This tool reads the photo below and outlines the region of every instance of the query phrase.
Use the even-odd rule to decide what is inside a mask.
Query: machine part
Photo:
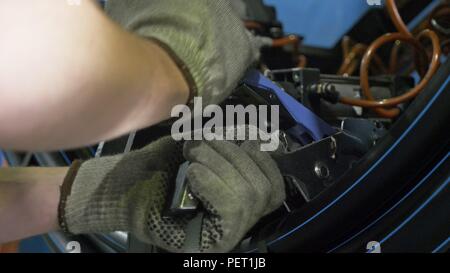
[[[367,109],[335,103],[343,96],[356,99],[363,97],[362,91],[360,85],[360,79],[357,77],[346,77],[342,76],[321,74],[319,69],[307,68],[305,69],[295,68],[293,69],[273,70],[267,72],[268,77],[284,87],[285,91],[311,109],[319,116],[331,125],[339,127],[342,121],[347,118],[366,118],[382,120],[376,115]],[[411,77],[395,76],[376,76],[369,79],[376,99],[382,99],[388,97],[401,95],[404,91],[408,90],[414,86],[414,81]]]
[[[287,110],[283,107],[277,97],[273,95],[268,92],[259,90],[259,89],[251,87],[245,84],[238,86],[232,96],[225,102],[228,105],[273,105],[282,106],[279,109],[279,126],[281,130],[287,130],[295,126],[295,122],[292,118]],[[270,119],[270,115],[268,118]]]
[[[290,141],[281,141],[283,148],[276,152],[271,154],[282,174],[301,194],[307,203],[319,195],[335,181],[347,171],[372,147],[375,142],[375,135],[366,134],[359,137],[353,136],[343,131],[334,135],[305,146],[296,145]],[[190,192],[187,185],[186,172],[190,162],[185,162],[180,166],[177,177],[173,197],[169,209],[170,215],[189,214],[194,215],[198,210],[199,203]],[[290,208],[295,206],[285,204]],[[364,124],[363,120],[357,124]],[[292,196],[292,193],[288,194],[288,196]]]
[[[283,176],[299,190],[306,202],[310,202],[322,193],[336,181],[358,161],[374,145],[363,145],[367,143],[374,143],[372,136],[363,136],[360,138],[353,136],[345,132],[338,132],[337,134],[323,139],[314,143],[301,147],[295,150],[289,147],[284,146],[282,151],[278,151],[272,154],[273,159],[275,160]],[[292,209],[293,206],[288,206]]]
[[[327,179],[330,175],[330,171],[327,166],[323,163],[319,161],[320,162],[316,162],[314,166],[314,171],[316,175],[319,179]],[[331,158],[335,158],[334,155],[332,156],[329,157]],[[331,144],[330,146],[332,146]]]
[[[341,44],[343,52],[343,61],[337,73],[338,75],[345,76],[351,76],[356,70],[358,66],[359,59],[357,58],[362,58],[368,47],[367,45],[360,43],[356,44],[350,48],[352,41],[349,36],[345,36],[342,40]],[[377,71],[377,72],[382,73],[387,73],[387,69],[379,56],[375,55],[374,59]]]
[[[450,36],[450,29],[445,27],[441,26],[437,20],[436,19],[432,19],[431,22],[431,24],[433,27],[434,28],[440,32],[445,35]]]
[[[449,139],[444,125],[449,123],[447,102],[449,93],[448,82],[449,69],[447,63],[443,73],[438,73],[417,100],[413,101],[392,127],[388,134],[382,139],[383,133],[376,137],[378,144],[361,160],[352,163],[352,168],[322,193],[310,202],[305,202],[298,187],[287,178],[287,189],[289,193],[285,206],[290,208],[285,216],[269,215],[267,222],[262,223],[263,227],[272,238],[261,235],[258,228],[251,232],[244,242],[250,242],[239,251],[251,251],[250,240],[265,251],[285,252],[290,251],[327,251],[344,241],[344,247],[337,251],[359,251],[356,245],[364,247],[366,242],[375,238],[383,238],[382,232],[389,231],[389,221],[393,219],[400,219],[395,209],[388,215],[390,219],[377,222],[366,231],[365,226],[372,216],[383,215],[385,208],[402,197],[402,189],[413,188],[418,180],[434,166],[434,156],[439,150],[448,149],[444,141]],[[371,125],[359,124],[360,120],[370,122],[374,117],[367,109],[331,103],[322,99],[319,116],[329,123],[358,138],[371,134],[370,128],[385,120],[376,118]],[[405,240],[399,240],[399,251],[403,252],[412,248],[420,252],[432,250],[448,238],[448,221],[437,221],[435,216],[426,221],[422,221],[417,230],[421,236],[404,236]],[[320,72],[334,73],[341,59],[335,51],[328,51],[320,54],[322,62],[315,62],[311,49],[301,48],[302,53],[308,52],[309,63],[320,68],[318,83],[323,76]],[[363,35],[356,39],[367,44],[386,31],[383,22],[368,18],[368,24],[358,24]],[[309,105],[310,98],[306,91],[299,87],[297,76],[295,81],[275,80],[285,91],[311,109],[316,109]],[[333,93],[333,89],[342,92],[341,86],[347,85],[349,97],[362,97],[357,78],[350,78],[351,85],[342,80],[342,85],[326,83],[318,87],[322,96]],[[131,234],[126,234],[119,242],[131,252],[150,252],[161,251],[152,246],[141,243]],[[387,85],[379,87],[370,77],[370,85],[376,99],[386,98],[382,90],[390,90],[395,96],[411,88],[397,87],[397,78]],[[54,165],[54,162],[48,162],[40,155],[38,163],[34,157],[18,153],[6,153],[5,157],[16,166],[26,162],[31,164]],[[285,48],[270,49],[267,58],[272,58],[277,61],[275,68],[288,68],[293,66],[290,55],[285,52]],[[262,29],[254,29],[256,33],[268,33],[267,37],[284,37],[282,27],[254,21]],[[152,141],[154,128],[138,132],[132,146],[136,149]],[[105,142],[104,154],[116,154],[124,151],[127,138],[121,140]],[[245,93],[255,92],[266,101],[281,102],[268,92],[261,92],[256,88],[243,85],[238,88]],[[299,150],[302,146],[288,134],[282,133],[282,142],[287,144],[289,152]],[[105,243],[98,243],[97,235],[81,236],[77,241],[84,239],[90,242],[95,242],[95,251],[110,251]],[[342,107],[349,110],[350,115],[341,115],[337,110],[335,117],[331,114],[326,118],[323,104],[329,104],[329,107]],[[330,158],[338,158],[338,142],[331,137],[330,146]],[[57,160],[56,164],[61,166],[65,165],[60,153],[52,154]],[[419,237],[422,242],[434,244],[432,248],[424,247],[415,240]],[[424,1],[409,1],[410,5],[420,8]],[[433,209],[432,216],[439,210],[447,207],[441,206]],[[369,34],[378,27],[382,28],[380,33]],[[280,122],[292,125],[291,121],[286,121],[283,116]],[[410,203],[421,204],[414,196]],[[64,248],[57,247],[55,252],[64,252]],[[51,243],[58,242],[50,233]],[[371,141],[361,141],[363,147]],[[385,53],[380,51],[380,57],[385,58]],[[363,238],[358,237],[359,231],[363,232]],[[448,171],[448,164],[441,167]],[[66,240],[65,235],[56,233]],[[124,244],[124,240],[128,240],[128,246]],[[356,89],[350,88],[354,84]]]
[[[447,4],[443,3],[434,9],[434,10],[429,17],[429,21],[428,23],[433,29],[446,36],[450,36],[450,20],[448,19],[450,14],[450,5],[448,2]]]
[[[366,103],[367,101],[360,100],[359,106],[368,107],[385,107],[394,106],[410,100],[417,96],[425,87],[434,75],[439,67],[440,65],[440,61],[441,51],[439,39],[435,32],[426,29],[417,36],[417,40],[427,37],[432,41],[433,47],[433,54],[431,58],[431,63],[428,70],[420,83],[406,93],[400,96],[380,101],[375,101],[369,86],[368,77],[368,70],[372,57],[373,52],[386,43],[398,40],[408,41],[409,39],[401,35],[403,34],[394,34],[383,36],[372,44],[367,51],[363,59],[361,67],[361,85],[364,95],[370,102]],[[397,109],[393,109],[389,110],[378,108],[373,109],[382,117],[393,118],[397,116],[401,112]],[[345,101],[347,103],[349,101],[341,100],[341,102]],[[352,102],[352,106],[356,104]]]
[[[305,145],[322,140],[323,138],[334,134],[336,130],[327,124],[308,109],[293,98],[273,82],[257,71],[250,71],[242,82],[249,87],[257,88],[259,92],[265,93],[269,93],[268,99],[259,95],[250,88],[240,89],[250,93],[250,95],[260,103],[270,104],[274,103],[281,106],[288,111],[289,117],[284,113],[284,117],[294,121],[291,128],[287,128],[292,136],[296,138],[303,145]],[[169,209],[170,214],[176,214],[195,213],[198,207],[198,201],[193,197],[188,188],[186,178],[186,173],[189,163],[185,162],[180,166],[176,180],[173,197]]]
[[[361,141],[361,145],[364,146],[367,151],[373,147],[381,139],[387,134],[387,130],[382,123],[373,120],[361,119],[345,119],[341,125],[341,130],[342,130],[357,138]]]
[[[366,99],[357,99],[350,97],[340,96],[340,103],[368,108],[374,108],[374,110],[379,116],[387,118],[396,118],[400,113],[399,108],[387,109],[384,108],[393,107],[410,100],[417,96],[417,94],[423,90],[436,72],[440,64],[441,46],[438,35],[433,31],[428,29],[423,30],[417,37],[413,36],[404,23],[399,13],[394,0],[387,0],[386,5],[392,21],[399,32],[397,33],[389,33],[382,36],[373,42],[368,48],[365,53],[361,65],[360,74],[360,81],[363,93]],[[377,49],[386,43],[398,41],[398,40],[409,43],[414,46],[416,54],[416,67],[423,78],[421,82],[409,91],[402,95],[397,97],[376,101],[371,92],[369,82],[369,68],[372,60]],[[425,37],[431,40],[433,47],[433,53],[431,58],[431,62],[426,73],[424,72],[426,68],[424,63],[427,58],[425,50],[421,45],[419,41]]]
[[[313,141],[317,141],[334,134],[337,131],[329,125],[307,108],[300,103],[287,93],[279,86],[269,79],[257,71],[251,70],[244,79],[243,83],[249,86],[263,90],[277,97],[281,104],[289,113],[294,121],[296,122],[296,126],[292,128],[295,132],[295,134],[303,144],[307,144]]]
[[[184,162],[179,168],[175,183],[174,194],[169,208],[169,212],[171,215],[186,214],[195,213],[197,209],[199,204],[198,202],[191,193],[188,188],[186,176],[187,169],[189,166],[189,162]]]
[[[292,135],[281,132],[280,134],[282,149],[272,155],[286,181],[288,189],[293,187],[297,190],[288,190],[288,199],[298,199],[297,193],[300,193],[306,202],[310,202],[336,181],[341,175],[347,171],[376,144],[379,139],[383,137],[386,132],[382,125],[376,122],[362,119],[348,119],[342,122],[342,131],[329,137],[304,146],[293,140]],[[168,211],[171,215],[182,214],[189,214],[194,215],[197,211],[199,203],[190,192],[187,185],[186,172],[190,162],[185,162],[180,166],[176,180],[173,197]],[[293,204],[289,200],[284,204],[289,210],[298,206],[298,200]]]
[[[259,38],[263,37],[272,41],[268,46],[263,47],[261,58],[261,66],[271,69],[290,67],[305,67],[308,61],[304,55],[300,55],[300,46],[303,40],[303,37],[296,35],[287,35],[284,33],[282,24],[277,20],[276,11],[272,6],[265,5],[262,0],[237,0],[235,1],[231,1],[234,8],[238,13],[244,22],[245,27]]]
[[[423,199],[420,188],[421,184],[428,183],[436,168],[443,169],[445,176],[436,177],[436,182],[440,184],[447,182],[449,175],[448,168],[439,168],[439,163],[449,152],[449,130],[442,124],[450,124],[450,114],[448,103],[450,96],[450,62],[446,62],[440,69],[427,87],[396,122],[389,132],[378,144],[328,189],[312,201],[284,216],[274,219],[272,223],[266,223],[267,229],[263,230],[264,234],[258,234],[252,246],[240,251],[254,252],[264,248],[271,252],[325,252],[345,244],[357,245],[365,248],[367,242],[376,238],[383,239],[383,235],[397,228],[391,221],[387,223],[381,219],[391,218],[401,222],[405,216],[405,210],[398,215],[397,205],[405,203],[405,194],[413,190],[417,191],[416,197],[409,195],[413,199],[406,208],[410,212],[416,208],[425,206],[417,196]],[[397,253],[409,250],[424,252],[431,252],[448,238],[449,223],[439,218],[430,217],[425,221],[421,221],[422,231],[424,226],[437,227],[433,231],[421,232],[420,241],[430,243],[426,246],[416,244],[420,239],[410,235],[398,240]],[[439,206],[439,210],[434,209],[434,213],[448,215],[446,206]],[[259,246],[262,239],[265,243],[263,247]],[[404,227],[403,231],[410,230]]]

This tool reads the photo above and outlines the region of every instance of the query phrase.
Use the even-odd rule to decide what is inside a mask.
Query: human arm
[[[6,0],[0,2],[0,26],[2,37],[0,47],[0,146],[4,148],[26,150],[46,150],[81,146],[112,138],[133,130],[154,124],[168,117],[172,106],[186,103],[188,99],[188,88],[180,71],[166,52],[153,42],[142,39],[124,30],[104,15],[93,1],[82,1],[80,6],[69,6],[66,1],[53,0],[29,1]]]
[[[64,1],[48,0],[28,2],[7,0],[1,3],[0,25],[5,43],[0,44],[0,98],[0,117],[0,145],[6,148],[43,150],[81,146],[112,138],[136,129],[152,125],[168,118],[172,106],[187,103],[189,96],[202,96],[205,103],[219,103],[230,94],[250,64],[256,60],[258,52],[254,41],[232,9],[227,0],[191,0],[187,6],[186,1],[144,0],[108,0],[107,12],[123,29],[106,17],[92,1],[83,0],[81,6],[68,6]]]
[[[60,192],[59,189],[69,168],[2,168],[0,171],[0,244],[59,229],[57,218],[57,210]]]

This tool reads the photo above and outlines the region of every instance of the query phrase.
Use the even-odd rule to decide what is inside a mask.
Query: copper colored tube
[[[356,69],[358,65],[356,57],[360,56],[362,57],[366,51],[368,47],[366,45],[362,44],[356,44],[345,57],[343,63],[339,69],[337,74],[340,75],[352,75]],[[381,59],[376,54],[374,58],[375,64],[380,71],[384,73],[388,71]]]
[[[282,38],[274,39],[273,38],[272,47],[282,47],[290,45],[294,45],[294,55],[298,57],[298,61],[297,66],[301,68],[305,68],[307,64],[307,60],[305,56],[301,55],[299,55],[299,49],[298,47],[300,43],[300,39],[298,36],[294,35],[290,35]],[[244,24],[247,29],[252,30],[261,30],[263,29],[263,25],[257,22],[253,21],[244,21]]]
[[[412,38],[413,34],[409,31],[400,14],[396,5],[395,0],[386,0],[386,6],[391,20],[395,26],[398,32],[404,34],[404,35]],[[416,68],[419,74],[423,77],[424,77],[427,65],[425,59],[423,59],[424,54],[426,49],[422,48],[421,49],[416,51],[415,55],[416,61]]]
[[[296,65],[300,68],[305,68],[307,65],[308,61],[306,57],[307,56],[301,55],[298,58],[298,65]]]
[[[339,75],[346,76],[351,76],[356,71],[358,67],[360,62],[359,61],[355,59],[349,64],[345,66],[343,70],[339,73]]]
[[[357,44],[350,49],[352,50],[346,49],[343,50],[349,52],[344,56],[344,60],[341,66],[338,71],[338,74],[341,75],[348,74],[349,72],[349,68],[353,65],[355,60],[358,55],[363,55],[367,47],[361,44]]]
[[[398,66],[399,52],[402,45],[401,41],[396,41],[391,51],[389,67],[389,70],[388,70],[390,74],[396,74],[398,69]],[[405,69],[404,73],[405,75],[409,75],[414,72],[415,68],[415,67],[414,63],[412,63]],[[416,60],[416,64],[417,66],[417,62]],[[421,75],[424,76],[424,74]]]
[[[385,0],[390,17],[399,33],[393,33],[387,34],[379,38],[370,45],[363,58],[360,70],[360,81],[362,92],[366,99],[359,99],[344,97],[339,98],[341,103],[368,108],[374,108],[374,110],[379,116],[387,118],[393,118],[399,115],[400,112],[398,108],[390,109],[384,109],[392,107],[412,99],[421,91],[423,90],[437,70],[440,64],[440,60],[441,50],[439,38],[436,33],[428,29],[423,31],[415,38],[407,28],[399,13],[394,0]],[[399,46],[399,40],[412,45],[415,49],[416,68],[422,77],[421,82],[408,92],[398,97],[376,101],[372,95],[369,84],[369,70],[370,64],[375,55],[376,50],[388,42],[397,42],[393,49],[393,58],[397,57]],[[433,46],[433,52],[431,58],[431,63],[428,67],[428,71],[426,73],[426,52],[418,40],[425,37],[429,38]],[[397,68],[397,63],[391,57],[390,66],[391,72]]]
[[[383,108],[395,106],[412,99],[421,91],[423,90],[437,70],[439,68],[441,51],[439,39],[435,32],[429,30],[425,30],[418,35],[417,40],[413,38],[400,33],[386,34],[375,41],[368,49],[363,59],[361,66],[361,86],[363,94],[367,99],[358,99],[343,97],[339,98],[341,103],[368,108],[372,108],[381,116],[387,118],[395,118],[399,113],[399,109],[383,109]],[[412,44],[417,49],[417,41],[425,37],[430,39],[433,45],[433,54],[431,59],[431,63],[426,74],[420,83],[408,92],[400,96],[379,101],[375,101],[370,89],[368,70],[374,54],[376,50],[385,44],[391,42],[398,40]]]
[[[386,0],[386,4],[387,10],[390,16],[390,18],[393,23],[398,31],[406,36],[413,37],[413,34],[409,31],[400,14],[396,5],[395,0]],[[426,67],[426,63],[423,58],[422,60],[425,50],[423,48],[415,52],[416,64],[416,68],[421,76],[423,77],[425,75]]]
[[[3,244],[5,245],[0,245],[0,253],[18,253],[19,247],[19,242],[10,242],[12,243]]]
[[[300,42],[300,40],[298,36],[292,35],[290,35],[285,37],[277,39],[274,39],[273,42],[272,46],[275,47],[283,47],[289,45],[298,45]]]
[[[342,52],[344,59],[348,56],[350,52],[350,48],[351,38],[348,36],[344,36],[341,43],[343,52]]]
[[[294,35],[290,35],[285,37],[277,39],[273,39],[272,46],[272,47],[277,48],[286,46],[291,45],[293,46],[293,54],[294,58],[296,58],[300,55],[299,52],[300,39],[298,36]]]
[[[412,37],[414,37],[413,36],[409,30],[401,17],[396,5],[395,0],[386,0],[386,6],[391,19],[393,22],[395,26],[398,31],[399,32],[407,36]]]
[[[395,74],[398,68],[398,60],[399,52],[401,47],[401,43],[400,41],[396,41],[391,51],[390,58],[389,68],[389,72],[392,74]]]

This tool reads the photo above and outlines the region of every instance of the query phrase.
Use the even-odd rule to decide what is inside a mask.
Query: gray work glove
[[[192,192],[202,204],[204,216],[201,226],[200,242],[196,249],[201,252],[224,252],[232,250],[259,219],[278,208],[283,202],[285,195],[283,179],[275,163],[268,154],[259,150],[258,142],[252,141],[244,142],[241,146],[225,141],[190,141],[185,143],[183,148],[181,142],[176,142],[170,137],[165,137],[140,150],[126,154],[89,160],[81,164],[75,163],[67,176],[62,188],[59,216],[62,229],[76,234],[85,233],[110,232],[119,230],[131,232],[141,240],[173,252],[193,251],[191,247],[186,245],[186,228],[191,219],[187,217],[163,217],[165,206],[172,196],[168,189],[173,184],[180,164],[186,161],[192,162],[187,171],[188,184]]]
[[[236,14],[228,0],[108,0],[106,10],[110,17],[126,29],[142,37],[156,41],[170,54],[181,70],[190,86],[191,96],[202,96],[204,104],[218,104],[228,97],[248,68],[259,56],[260,40],[256,39],[245,29],[241,20]]]

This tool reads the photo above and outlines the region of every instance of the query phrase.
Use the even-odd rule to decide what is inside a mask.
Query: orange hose
[[[297,66],[300,68],[305,68],[307,66],[308,62],[307,58],[305,57],[307,56],[301,55],[298,58],[298,62]]]
[[[290,35],[282,38],[274,39],[273,38],[272,47],[273,47],[277,48],[292,45],[294,46],[294,53],[295,57],[293,58],[297,59],[297,66],[301,68],[302,68],[306,67],[307,63],[307,59],[305,55],[300,55],[299,52],[300,39],[298,36],[294,35]],[[264,26],[260,23],[255,21],[244,21],[244,24],[247,29],[252,30],[263,30]]]
[[[355,59],[343,69],[339,75],[346,76],[351,76],[356,71],[358,66],[359,66],[359,61]]]
[[[273,39],[272,46],[272,47],[277,48],[283,47],[285,46],[292,45],[293,47],[293,53],[294,59],[297,63],[297,67],[303,68],[306,66],[307,62],[306,57],[299,54],[299,51],[300,39],[298,36],[294,35],[290,35],[285,37],[277,39]]]
[[[399,52],[401,47],[401,43],[400,41],[396,41],[391,51],[389,67],[389,71],[391,74],[395,74],[398,68],[398,60]]]
[[[3,244],[5,245],[0,245],[0,254],[3,253],[18,253],[19,249],[19,242],[10,242],[12,243]]]
[[[283,47],[289,45],[297,45],[300,43],[300,39],[298,36],[294,35],[290,35],[282,38],[274,39],[273,38],[273,42],[272,46],[275,47]],[[247,29],[252,30],[261,30],[264,28],[262,24],[258,22],[254,21],[244,21],[244,25]]]
[[[290,35],[285,37],[277,39],[274,39],[273,42],[272,46],[275,47],[283,47],[289,45],[299,45],[300,41],[299,37],[295,35]]]
[[[357,56],[360,55],[364,54],[365,51],[367,47],[362,44],[357,44],[350,49],[352,50],[346,49],[344,49],[344,53],[346,50],[347,52],[344,56],[344,60],[341,66],[338,71],[338,75],[339,75],[349,74],[349,69],[353,64]]]
[[[398,32],[403,34],[406,36],[413,38],[413,34],[409,31],[400,14],[396,5],[395,0],[386,0],[386,4],[387,10],[390,16],[391,20],[396,28]],[[415,52],[416,60],[416,68],[421,76],[423,77],[425,74],[426,66],[426,62],[423,58],[423,55],[425,51],[426,50],[422,48]]]
[[[395,0],[386,0],[386,6],[391,19],[393,22],[397,30],[401,33],[412,38],[413,36],[410,31],[409,31],[400,14],[398,10],[396,5]]]
[[[440,62],[441,48],[439,38],[435,32],[427,29],[423,31],[415,38],[407,28],[399,13],[394,0],[387,0],[386,3],[390,17],[399,32],[386,34],[376,40],[370,45],[365,53],[361,64],[360,73],[360,81],[362,92],[366,99],[358,99],[346,97],[340,97],[340,103],[368,108],[374,108],[374,110],[379,116],[387,118],[394,118],[400,114],[399,108],[389,109],[384,109],[403,103],[412,99],[420,93],[425,87],[439,68]],[[374,55],[377,49],[387,43],[396,41],[402,41],[412,45],[415,49],[416,55],[416,67],[422,78],[421,82],[409,91],[402,95],[393,98],[376,101],[375,100],[370,89],[369,80],[369,70],[372,59],[375,59]],[[431,57],[431,63],[428,68],[428,72],[425,72],[425,65],[426,51],[418,41],[425,37],[431,40],[433,47],[433,53]],[[391,59],[390,66],[391,72],[396,69],[397,63]],[[399,42],[393,48],[394,58],[398,54]]]
[[[381,109],[383,108],[395,106],[414,98],[419,92],[423,90],[439,67],[441,50],[438,36],[432,30],[425,30],[418,35],[417,39],[421,39],[425,37],[429,38],[432,42],[433,46],[433,53],[431,63],[425,76],[419,84],[408,92],[400,96],[380,101],[375,101],[370,89],[369,82],[368,68],[372,60],[374,52],[384,44],[398,40],[405,42],[410,43],[417,48],[417,40],[400,33],[386,34],[375,41],[368,49],[363,59],[361,66],[361,86],[363,94],[368,100],[343,97],[339,98],[341,103],[368,108],[372,108],[381,116],[387,118],[395,118],[399,113],[399,109]]]
[[[355,45],[345,57],[343,63],[339,69],[337,74],[340,75],[352,75],[356,69],[358,65],[356,58],[356,57],[360,56],[362,57],[366,51],[368,47],[365,45],[360,43]],[[388,70],[379,56],[375,55],[374,59],[377,69],[381,71],[382,73],[386,73]]]
[[[343,40],[342,38],[342,44],[341,42],[343,52],[342,52],[344,59],[348,56],[350,52],[350,48],[351,38],[348,36],[344,36]]]

